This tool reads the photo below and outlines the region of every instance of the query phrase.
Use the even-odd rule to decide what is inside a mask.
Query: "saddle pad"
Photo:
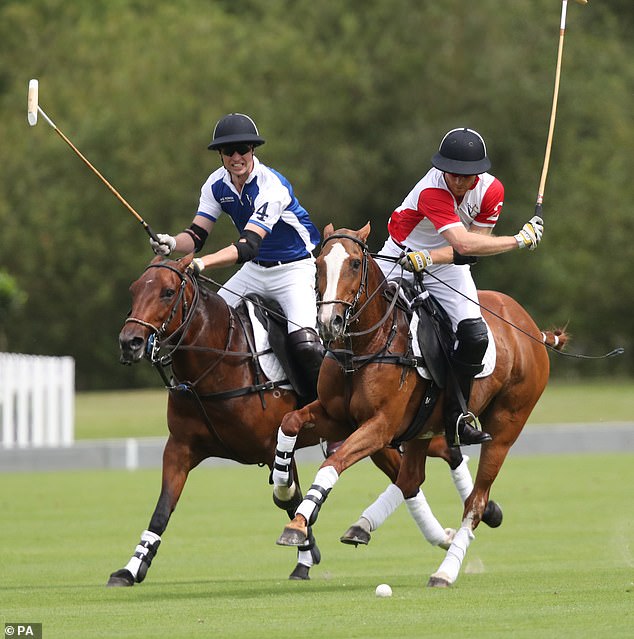
[[[248,299],[244,299],[253,329],[255,347],[257,352],[262,352],[270,349],[268,333],[263,325],[256,316],[253,303]],[[259,356],[259,361],[263,372],[269,380],[274,382],[286,379],[287,375],[273,351]],[[292,390],[292,385],[286,384],[279,387]]]
[[[488,337],[488,346],[483,359],[484,368],[482,372],[476,375],[475,378],[481,378],[486,377],[492,373],[495,367],[496,361],[496,347],[494,337],[488,323],[487,325]],[[412,320],[410,324],[410,334],[414,336],[412,340],[412,345],[414,353],[418,358],[422,356],[420,346],[416,337],[418,329],[418,325],[419,319],[417,313],[413,313]],[[430,374],[426,367],[417,367],[417,371],[421,377],[428,380],[432,379]]]

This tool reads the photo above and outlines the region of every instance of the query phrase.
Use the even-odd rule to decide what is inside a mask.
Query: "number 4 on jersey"
[[[263,222],[265,221],[267,217],[267,213],[266,213],[268,205],[268,202],[261,205],[257,211],[255,211],[255,215],[257,219]]]

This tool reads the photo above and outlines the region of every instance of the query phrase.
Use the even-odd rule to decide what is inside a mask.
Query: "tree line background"
[[[157,232],[175,233],[189,225],[197,206],[201,185],[220,160],[206,149],[215,121],[230,111],[246,112],[254,118],[268,143],[257,152],[261,160],[284,173],[318,226],[357,228],[372,221],[371,250],[382,247],[388,216],[427,169],[445,131],[461,125],[477,129],[486,139],[493,170],[506,186],[505,206],[496,233],[513,234],[532,216],[544,156],[555,71],[561,3],[556,0],[465,1],[363,0],[92,0],[88,3],[59,0],[5,0],[0,5],[0,350],[75,357],[78,389],[126,388],[160,383],[150,365],[124,369],[118,362],[118,334],[130,305],[128,287],[153,256],[142,227],[41,118],[35,128],[25,121],[28,79],[39,78],[39,105]],[[633,201],[634,4],[631,0],[591,1],[586,7],[569,2],[557,122],[544,204],[545,236],[538,249],[480,259],[474,271],[479,286],[508,292],[525,306],[543,329],[565,325],[572,336],[570,351],[595,355],[623,345],[625,356],[596,362],[551,357],[554,375],[565,377],[634,374]],[[223,219],[205,247],[212,251],[237,238],[232,225]],[[218,271],[210,275],[223,282],[231,271]]]

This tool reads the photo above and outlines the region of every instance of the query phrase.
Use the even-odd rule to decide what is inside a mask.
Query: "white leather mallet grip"
[[[38,98],[39,84],[37,79],[30,79],[28,90],[27,113],[28,122],[30,126],[35,126],[37,122],[38,110]]]

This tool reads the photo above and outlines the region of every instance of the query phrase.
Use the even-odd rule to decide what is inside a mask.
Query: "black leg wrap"
[[[272,470],[269,475],[269,485],[274,485],[273,476],[273,469],[283,473],[288,471],[288,478],[286,484],[287,488],[291,486],[294,479],[292,467],[292,459],[294,455],[293,451],[284,452],[276,449],[275,454],[275,459]],[[283,460],[283,464],[277,461],[278,458]]]
[[[321,507],[328,496],[330,489],[327,490],[317,484],[313,484],[304,498],[315,503],[316,507],[313,511],[307,523],[309,527],[315,524]],[[318,493],[317,495],[311,494],[311,490]]]
[[[157,552],[161,540],[151,543],[149,541],[141,540],[133,556],[140,558],[141,562],[136,580],[139,584],[145,579],[148,570]],[[145,552],[138,550],[139,546],[145,549]]]
[[[303,497],[298,487],[293,496],[290,500],[284,501],[280,499],[273,492],[273,500],[275,505],[279,508],[287,512],[291,521],[294,517],[296,510],[303,500]]]

